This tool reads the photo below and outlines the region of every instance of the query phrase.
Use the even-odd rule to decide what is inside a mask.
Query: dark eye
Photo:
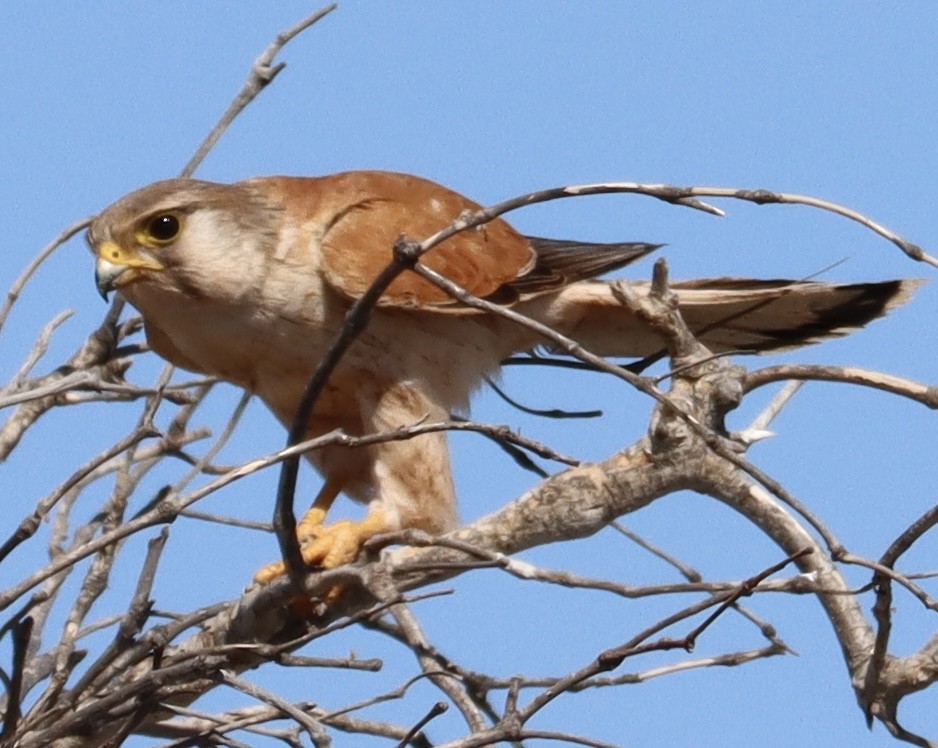
[[[160,214],[151,219],[147,226],[146,232],[152,240],[158,243],[163,244],[168,243],[175,239],[181,228],[180,221],[174,214]]]

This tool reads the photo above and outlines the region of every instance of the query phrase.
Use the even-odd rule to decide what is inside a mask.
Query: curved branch
[[[854,384],[880,390],[911,399],[933,409],[938,409],[938,387],[927,385],[905,378],[860,368],[819,365],[786,364],[766,367],[747,373],[743,382],[743,390],[747,393],[765,385],[786,380],[811,380]]]

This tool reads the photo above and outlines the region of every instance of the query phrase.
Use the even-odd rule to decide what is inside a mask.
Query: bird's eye
[[[146,225],[146,236],[154,243],[161,245],[167,244],[173,241],[177,236],[181,228],[181,224],[180,220],[176,215],[169,213],[154,216]]]

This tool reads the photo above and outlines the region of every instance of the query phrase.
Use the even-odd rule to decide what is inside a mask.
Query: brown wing
[[[317,179],[316,205],[310,207],[323,223],[320,269],[328,283],[349,299],[361,296],[390,261],[394,244],[401,235],[420,241],[446,227],[464,212],[479,209],[477,204],[442,186],[414,176],[384,172],[369,171],[341,173]],[[533,267],[536,255],[527,240],[504,222],[497,219],[483,226],[458,234],[433,248],[420,261],[479,297],[487,296]],[[406,272],[393,281],[379,303],[394,306],[433,307],[455,303],[447,294],[414,273]]]
[[[255,185],[280,193],[288,210],[298,211],[298,221],[315,220],[322,232],[319,266],[327,283],[349,299],[359,298],[391,260],[394,243],[402,236],[421,241],[447,226],[465,212],[479,209],[478,204],[439,184],[412,175],[375,171],[343,172],[315,179],[275,177],[250,181]],[[474,294],[503,304],[556,289],[580,279],[591,277],[627,264],[659,246],[640,243],[593,244],[522,236],[503,220],[496,219],[480,227],[461,232],[431,249],[420,261]],[[379,304],[441,309],[457,307],[455,302],[443,291],[414,273],[405,272],[392,282]]]

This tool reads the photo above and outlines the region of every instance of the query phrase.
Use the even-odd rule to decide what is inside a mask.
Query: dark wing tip
[[[640,242],[602,243],[559,240],[527,236],[528,241],[535,254],[535,261],[530,269],[511,282],[504,285],[487,298],[498,303],[512,303],[522,296],[533,295],[557,289],[574,282],[592,278],[625,266],[665,245]]]

